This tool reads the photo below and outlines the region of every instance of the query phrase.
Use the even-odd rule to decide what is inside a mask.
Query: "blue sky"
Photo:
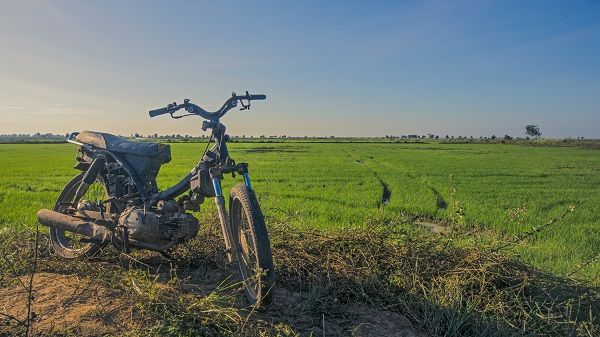
[[[194,1],[101,1],[4,1],[0,13],[0,133],[39,132],[65,132],[91,129],[123,134],[177,133],[200,135],[200,120],[148,119],[147,110],[188,98],[204,107],[217,108],[233,91],[265,93],[269,100],[255,103],[251,111],[233,111],[223,119],[232,135],[258,135],[262,134],[364,136],[436,133],[442,135],[522,135],[526,123],[540,124],[546,137],[600,137],[600,1],[591,1],[221,1],[204,2]]]

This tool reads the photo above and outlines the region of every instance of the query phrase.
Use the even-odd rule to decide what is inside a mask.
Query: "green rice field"
[[[268,220],[326,230],[331,228],[368,226],[374,221],[409,227],[415,220],[445,225],[456,234],[458,244],[477,244],[493,246],[503,242],[516,242],[507,249],[535,267],[561,275],[574,273],[593,279],[600,273],[600,161],[600,150],[566,147],[540,147],[498,144],[384,143],[321,143],[281,142],[277,143],[231,143],[230,150],[233,158],[240,162],[249,162],[254,186]],[[73,169],[76,147],[69,144],[0,144],[0,227],[30,228],[35,225],[35,214],[39,208],[51,206],[64,184],[79,171]],[[162,166],[158,184],[164,189],[175,183],[193,167],[204,149],[204,144],[174,143],[172,147],[173,162]],[[206,213],[215,210],[208,202],[203,206]],[[230,187],[235,180],[228,178],[225,187]]]

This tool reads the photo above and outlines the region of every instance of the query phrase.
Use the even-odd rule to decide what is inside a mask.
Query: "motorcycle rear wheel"
[[[247,299],[250,304],[258,307],[270,304],[273,298],[273,288],[275,281],[275,275],[269,238],[262,213],[255,193],[243,184],[238,184],[231,189],[230,200],[230,217],[234,239],[238,248],[236,252],[237,263]]]
[[[51,243],[55,253],[63,258],[72,259],[92,256],[105,246],[105,243],[85,242],[79,241],[84,237],[80,235],[53,227],[50,227],[50,235]],[[64,214],[68,206],[76,205],[82,200],[86,200],[93,203],[101,202],[108,198],[108,191],[104,180],[99,176],[89,187],[87,192],[82,196],[80,200],[73,200],[76,192],[81,183],[85,173],[81,173],[73,178],[65,187],[61,193],[54,207],[54,211]],[[103,211],[110,212],[110,203]]]

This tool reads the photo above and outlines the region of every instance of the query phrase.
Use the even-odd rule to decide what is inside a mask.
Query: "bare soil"
[[[35,333],[50,335],[54,333],[69,331],[80,336],[94,336],[118,333],[129,330],[132,326],[132,313],[129,304],[119,297],[119,293],[108,288],[99,285],[89,278],[81,278],[76,275],[64,275],[46,272],[35,274],[33,283],[34,297],[31,310],[37,315],[31,327]],[[3,313],[19,318],[27,318],[27,300],[28,292],[17,280],[12,286],[0,289],[1,309]],[[26,276],[18,278],[23,284],[28,284],[30,278]]]
[[[66,335],[89,336],[123,335],[142,326],[137,316],[135,305],[122,291],[113,289],[91,278],[44,271],[35,274],[33,285],[34,295],[32,310],[36,316],[32,328],[33,335]],[[381,336],[416,337],[425,336],[414,329],[409,321],[400,314],[377,309],[360,302],[340,305],[332,316],[324,315],[318,318],[304,311],[311,294],[279,287],[275,291],[274,303],[267,309],[252,313],[249,317],[254,326],[266,328],[267,333],[275,333],[276,326],[281,323],[292,328],[289,335],[311,336],[359,336],[370,337]],[[14,280],[11,285],[0,289],[0,313],[22,319],[27,316],[27,292],[21,283],[28,285],[29,276],[23,276]],[[225,281],[232,277],[222,270],[207,271],[200,269],[196,272],[191,271],[182,283],[182,294],[194,294],[198,296],[206,296]],[[8,324],[11,320],[5,317],[0,317],[0,323]]]

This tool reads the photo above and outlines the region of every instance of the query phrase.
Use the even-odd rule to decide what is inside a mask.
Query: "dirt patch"
[[[120,293],[99,285],[91,279],[74,275],[65,275],[43,272],[35,275],[33,284],[34,298],[32,309],[36,318],[31,328],[38,334],[47,335],[66,333],[75,334],[79,336],[93,336],[117,333],[128,330],[133,326],[131,311],[128,304],[120,298]],[[15,280],[14,285],[0,289],[1,313],[22,319],[27,316],[27,292],[19,281]],[[26,284],[29,280],[26,275],[18,279]]]
[[[90,336],[120,335],[128,331],[143,331],[153,324],[160,323],[160,318],[156,322],[145,318],[131,297],[120,290],[115,290],[92,278],[48,272],[40,272],[34,276],[34,299],[32,309],[36,317],[32,327],[33,334],[39,336],[71,335]],[[314,298],[311,293],[295,291],[279,286],[275,291],[273,304],[264,311],[248,311],[242,303],[237,303],[240,317],[240,325],[246,324],[256,331],[240,330],[239,335],[257,335],[258,329],[265,331],[270,335],[281,334],[280,326],[291,327],[290,336],[309,336],[313,335],[373,337],[380,336],[425,337],[415,330],[409,320],[400,314],[378,309],[359,302],[342,304],[331,314],[318,314],[311,310]],[[208,298],[221,287],[236,279],[226,270],[198,268],[181,275],[177,296],[186,297]],[[0,313],[18,318],[27,317],[27,292],[19,281],[28,282],[28,275],[14,280],[13,284],[0,290]],[[168,287],[172,276],[159,274],[155,283],[160,287]],[[134,285],[133,290],[146,297],[148,289],[141,285]],[[0,320],[1,325],[16,324],[11,320],[3,316]],[[200,306],[194,310],[201,311],[220,310],[216,308]],[[5,335],[13,335],[17,330],[9,330]],[[0,327],[0,337],[4,333]]]
[[[387,336],[410,337],[425,337],[426,335],[416,331],[408,319],[400,314],[375,308],[359,302],[355,302],[347,304],[341,304],[330,313],[312,314],[307,313],[313,300],[311,293],[307,292],[297,292],[284,288],[278,288],[275,292],[275,300],[271,308],[261,314],[261,318],[277,323],[291,323],[299,329],[301,335],[314,336],[349,336],[364,337]]]
[[[432,222],[424,221],[415,221],[414,224],[430,231],[435,234],[447,234],[451,232],[451,230],[446,226],[442,224]]]

